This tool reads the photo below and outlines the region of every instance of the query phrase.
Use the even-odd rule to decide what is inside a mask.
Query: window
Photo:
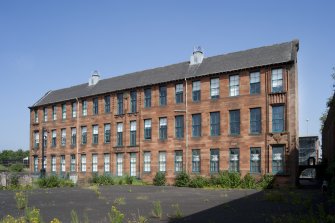
[[[159,137],[162,141],[163,140],[167,139],[167,118],[165,117],[163,118],[159,118]]]
[[[104,124],[104,143],[110,143],[110,132],[111,128],[110,124]]]
[[[65,155],[61,155],[61,158],[60,165],[61,163],[60,167],[60,171],[61,173],[65,173],[66,169],[66,167],[65,163],[66,165],[65,161],[66,163],[65,159]]]
[[[43,111],[44,122],[47,122],[48,120],[48,115],[47,108],[44,108]]]
[[[259,108],[254,108],[250,109],[250,133],[253,134],[257,134],[261,133],[261,109]]]
[[[272,132],[283,132],[284,130],[284,106],[280,105],[282,106],[272,106]]]
[[[40,132],[36,131],[34,133],[34,148],[37,148],[35,149],[39,148],[39,133]]]
[[[284,172],[284,147],[282,146],[273,146],[272,149],[272,173],[275,174],[283,174]]]
[[[71,145],[74,146],[76,145],[76,128],[71,128]]]
[[[110,155],[111,154],[108,153],[104,154],[104,171],[105,173],[109,173],[110,171]]]
[[[213,173],[218,173],[219,171],[219,149],[210,149],[210,172]]]
[[[260,72],[254,72],[250,73],[250,92],[251,96],[253,94],[259,94],[260,92]]]
[[[151,170],[151,152],[144,152],[144,172],[150,172]]]
[[[148,88],[144,90],[144,97],[145,95],[144,101],[145,99],[144,103],[144,107],[147,108],[151,107],[151,90],[152,89]]]
[[[61,129],[61,146],[66,146],[66,129]]]
[[[38,111],[36,108],[34,111],[34,123],[38,123],[39,122],[38,115]]]
[[[73,118],[77,117],[77,104],[78,103],[74,102],[72,104],[72,116]]]
[[[167,103],[167,87],[165,86],[160,86],[159,89],[159,105],[161,106],[165,106]]]
[[[175,89],[175,99],[177,104],[179,103],[183,103],[183,84],[176,84]]]
[[[229,171],[234,172],[239,172],[239,150],[238,148],[234,148],[229,150],[230,154],[229,159]]]
[[[76,170],[76,166],[75,168],[76,164],[76,157],[73,153],[71,156],[70,165],[70,170],[71,172],[75,172]]]
[[[214,99],[219,98],[219,78],[212,78],[210,81],[210,90],[211,98]]]
[[[136,121],[131,121],[130,124],[130,146],[136,146],[136,127],[137,127],[136,125]]]
[[[192,84],[192,98],[194,102],[200,101],[201,99],[200,81],[194,81]]]
[[[87,116],[87,102],[88,101],[84,100],[82,102],[82,114],[83,116]]]
[[[43,134],[43,143],[44,141],[43,145],[45,149],[47,146],[47,142],[48,140],[47,135],[47,131],[44,131]]]
[[[181,172],[183,169],[183,156],[182,151],[175,151],[175,172]]]
[[[82,145],[86,145],[87,143],[87,127],[86,126],[82,126],[81,129],[81,143]]]
[[[130,153],[130,176],[137,176],[136,165],[136,153]]]
[[[92,154],[92,172],[98,172],[98,155],[96,154]]]
[[[81,154],[81,172],[86,172],[86,154]]]
[[[261,149],[259,148],[250,148],[250,172],[253,173],[261,173],[260,162],[261,164]]]
[[[184,116],[182,115],[178,116],[175,116],[175,130],[176,138],[180,139],[184,137]]]
[[[144,122],[144,139],[151,139],[151,119],[145,119]]]
[[[56,106],[52,106],[52,116],[54,121],[57,120],[57,107]]]
[[[98,129],[99,129],[98,125],[93,125],[92,128],[93,131],[92,132],[93,136],[92,134],[92,144],[98,144]]]
[[[110,96],[109,95],[104,97],[104,102],[105,108],[104,109],[105,113],[110,113]]]
[[[283,82],[282,69],[273,69],[272,72],[272,82],[271,87],[272,85],[272,91],[273,93],[282,92],[283,90]]]
[[[52,130],[52,147],[56,147],[56,143],[57,137],[56,139],[57,135],[56,130]]]
[[[210,135],[213,136],[219,136],[220,134],[220,112],[211,112],[210,115]]]
[[[65,120],[66,118],[66,104],[62,104],[62,119]]]
[[[44,163],[43,167],[46,171],[47,167],[47,158],[48,157],[44,156]]]
[[[51,170],[52,172],[56,172],[56,156],[52,155],[51,158]]]
[[[117,146],[122,146],[123,144],[123,123],[117,123]]]
[[[233,135],[239,135],[240,133],[240,110],[231,110],[230,112],[229,110],[230,122],[230,134]]]
[[[137,112],[137,92],[135,91],[131,91],[130,94],[131,99],[130,101],[130,105],[131,113],[133,113]]]
[[[192,137],[200,137],[201,135],[201,114],[193,114],[192,117]]]
[[[117,110],[117,114],[119,115],[123,114],[123,93],[118,93],[117,96],[117,104],[118,102]]]
[[[233,96],[238,96],[239,94],[239,75],[231,75],[233,76],[229,76],[229,84],[230,94],[228,95]]]
[[[192,172],[196,173],[200,173],[200,150],[198,149],[193,149],[192,152]]]
[[[34,156],[33,160],[34,158],[34,173],[37,173],[38,171],[38,156]]]
[[[93,98],[93,115],[97,115],[99,113],[98,102],[98,98]]]
[[[121,153],[117,153],[116,156],[116,175],[118,176],[122,176],[123,174],[123,154]]]
[[[162,172],[166,172],[166,152],[164,151],[160,151],[159,154],[159,171]]]

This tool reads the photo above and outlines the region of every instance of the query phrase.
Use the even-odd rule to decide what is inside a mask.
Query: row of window
[[[283,91],[283,69],[272,69],[272,78],[271,85],[272,92],[279,92]],[[250,75],[250,94],[260,94],[260,72],[252,72]],[[240,84],[239,75],[229,75],[229,96],[239,96],[239,88]],[[212,78],[210,81],[210,95],[212,99],[219,98],[220,92],[220,82],[219,78]],[[201,100],[201,81],[197,80],[192,82],[192,100],[196,102]],[[184,97],[184,86],[181,82],[175,85],[175,103],[183,103]],[[159,86],[159,105],[163,106],[167,105],[167,86]],[[144,89],[144,108],[151,108],[152,94],[151,87]],[[137,91],[130,91],[130,112],[133,113],[137,112]],[[124,97],[123,93],[117,93],[117,114],[120,115],[124,113]],[[104,113],[110,113],[111,107],[110,96],[104,96]],[[93,98],[92,114],[96,116],[99,112],[98,98]],[[71,107],[71,114],[72,118],[77,118],[77,102],[72,102]],[[87,100],[82,100],[82,116],[87,116]],[[66,104],[62,104],[61,108],[62,110],[62,119],[67,119]],[[52,106],[52,119],[57,121],[57,106]],[[45,106],[43,110],[43,120],[48,122],[48,110]],[[34,122],[38,123],[38,113],[35,109],[34,118]]]
[[[284,173],[284,147],[280,146],[272,148],[272,173],[277,174]],[[261,173],[261,148],[250,148],[250,173]],[[239,148],[231,148],[229,151],[229,171],[234,172],[240,172],[240,152]],[[210,149],[210,161],[209,165],[211,173],[218,173],[220,170],[220,154],[219,149]],[[192,173],[201,173],[201,160],[200,149],[192,149]],[[183,150],[176,150],[174,156],[174,171],[179,172],[183,171]],[[143,172],[151,173],[152,160],[152,156],[150,151],[145,151],[143,154]],[[158,171],[162,172],[166,172],[167,168],[167,156],[165,151],[159,151],[158,158]],[[115,154],[116,166],[115,172],[117,176],[123,176],[123,170],[124,154],[122,153]],[[137,176],[137,153],[130,153],[130,176]],[[111,165],[110,154],[104,154],[103,161],[104,172],[109,173],[111,172]],[[87,172],[87,154],[80,154],[80,172]],[[98,154],[92,154],[92,172],[98,172]],[[66,164],[65,155],[60,155],[60,172],[66,172]],[[75,155],[71,155],[70,160],[70,172],[76,172],[76,159]],[[52,155],[51,158],[51,172],[56,172],[56,156]],[[38,157],[34,156],[34,172],[38,172]],[[47,169],[47,161],[45,156],[44,168]]]

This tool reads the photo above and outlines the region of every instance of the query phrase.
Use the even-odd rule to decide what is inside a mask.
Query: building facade
[[[276,175],[277,181],[284,184],[294,184],[296,175],[298,138],[298,91],[297,54],[300,42],[295,40],[290,42],[257,48],[234,53],[205,58],[200,49],[194,51],[190,61],[101,80],[98,74],[94,73],[88,83],[48,92],[30,108],[31,172],[37,173],[41,170],[42,154],[42,136],[45,144],[45,168],[47,173],[76,175],[79,179],[86,179],[95,174],[110,174],[116,176],[128,175],[151,181],[158,171],[165,172],[168,182],[173,183],[175,176],[181,171],[208,176],[224,170],[240,172],[242,176],[249,172],[255,175],[271,173]]]

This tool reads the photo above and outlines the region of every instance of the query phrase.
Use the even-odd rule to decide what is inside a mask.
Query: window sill
[[[114,117],[122,117],[126,114],[124,113],[120,114],[115,114]]]
[[[221,135],[211,135],[209,136],[213,139],[217,139],[220,138]]]
[[[271,95],[278,94],[285,94],[288,92],[284,91],[280,91],[276,92],[272,92],[268,93]]]
[[[138,114],[137,110],[136,112],[129,112],[126,114],[131,115],[137,115]]]
[[[144,139],[144,141],[152,141],[151,137],[150,139]]]
[[[143,171],[143,174],[147,174],[147,175],[151,174],[151,171]],[[165,173],[165,172],[164,171],[164,173]]]
[[[139,145],[130,145],[128,146],[126,147],[128,148],[139,147]]]
[[[184,136],[183,138],[175,138],[175,140],[179,140],[180,141],[184,140]]]
[[[167,141],[166,137],[165,139],[161,139],[157,140],[162,143],[168,142]]]
[[[242,136],[239,134],[230,134],[227,136],[232,137],[240,138]]]
[[[112,148],[125,148],[125,146],[121,145],[117,145],[119,146],[115,146]]]
[[[110,142],[104,142],[105,145],[110,145]]]
[[[216,102],[221,98],[219,97],[213,97],[215,98],[210,97],[210,101],[212,102]]]
[[[262,133],[261,132],[259,133],[249,133],[249,136],[261,136]]]

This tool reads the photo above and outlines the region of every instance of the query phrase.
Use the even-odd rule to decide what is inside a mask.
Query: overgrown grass
[[[124,214],[119,211],[114,205],[113,207],[112,205],[111,210],[108,214],[109,219],[110,223],[122,223],[124,218]]]
[[[153,203],[152,216],[160,219],[162,218],[163,213],[161,205],[161,202],[159,201],[154,201]]]
[[[55,175],[52,175],[50,176],[38,179],[37,182],[37,183],[40,188],[46,188],[63,187],[73,187],[74,185],[74,183],[69,179],[59,178],[59,177]]]
[[[27,207],[28,203],[28,197],[26,193],[22,191],[15,193],[15,197],[16,205],[19,210],[24,209]]]
[[[115,205],[125,205],[126,204],[125,199],[124,197],[119,197],[115,199],[113,203]]]

